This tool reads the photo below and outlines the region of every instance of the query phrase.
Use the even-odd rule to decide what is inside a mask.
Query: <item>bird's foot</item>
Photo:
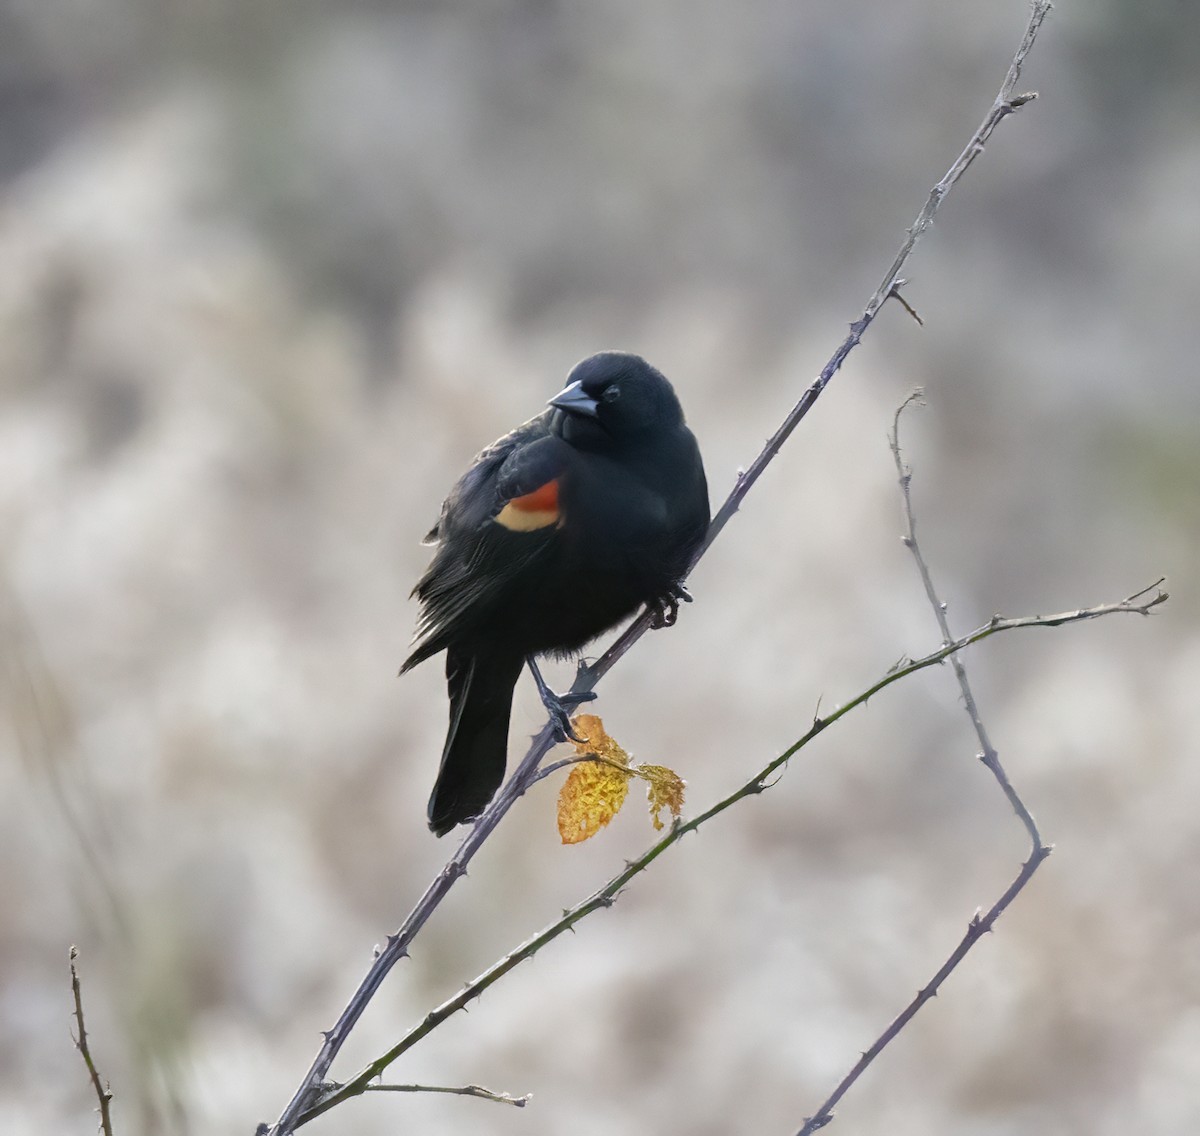
[[[673,626],[677,619],[680,602],[689,603],[693,602],[693,598],[682,583],[677,583],[667,592],[648,605],[651,613],[650,628],[657,629]]]
[[[570,710],[581,704],[595,700],[597,696],[594,691],[582,692],[569,692],[559,695],[552,691],[543,678],[533,656],[529,656],[526,661],[537,687],[541,700],[560,739],[581,742],[585,740],[575,733],[570,721]]]

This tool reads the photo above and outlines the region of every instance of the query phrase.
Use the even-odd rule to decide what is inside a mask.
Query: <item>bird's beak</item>
[[[593,418],[597,417],[598,402],[583,391],[580,381],[572,383],[549,401],[548,405],[563,410],[564,412]]]

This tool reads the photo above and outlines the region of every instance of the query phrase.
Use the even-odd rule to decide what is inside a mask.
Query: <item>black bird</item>
[[[429,827],[439,836],[480,814],[503,781],[512,695],[524,661],[528,661],[543,698],[563,733],[569,732],[565,710],[544,685],[533,658],[542,654],[569,656],[646,604],[669,612],[685,594],[680,584],[706,533],[710,517],[706,480],[699,451],[670,382],[638,355],[606,351],[579,362],[546,410],[483,450],[452,489],[426,542],[438,545],[431,564],[414,589],[422,608],[414,647],[400,673],[444,650],[450,703],[449,729],[428,810]]]

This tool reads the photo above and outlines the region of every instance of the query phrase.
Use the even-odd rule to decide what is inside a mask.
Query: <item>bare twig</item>
[[[835,1107],[860,1076],[916,1014],[927,1001],[936,996],[941,985],[979,939],[992,929],[993,924],[1027,883],[1050,850],[1044,847],[1023,864],[1019,873],[1000,898],[985,914],[973,917],[963,938],[926,986],[921,989],[913,999],[859,1059],[816,1113],[806,1119],[797,1136],[807,1136],[830,1123]]]
[[[624,887],[672,845],[742,799],[759,794],[769,787],[774,774],[824,730],[889,686],[914,673],[954,657],[966,647],[999,633],[1022,628],[1059,626],[1121,613],[1148,614],[1169,597],[1158,588],[1159,581],[1122,601],[1045,616],[1039,615],[1011,618],[996,616],[977,630],[918,659],[904,661],[860,693],[823,717],[815,717],[808,731],[741,786],[703,812],[686,821],[676,820],[665,834],[593,894],[563,913],[562,917],[500,959],[455,995],[429,1013],[391,1048],[342,1085],[323,1091],[319,1099],[297,1118],[297,1127],[368,1088],[396,1059],[510,971],[593,912],[611,906]],[[963,952],[987,929],[1020,888],[1016,883],[984,917],[973,922]],[[932,996],[944,975],[941,971],[922,993],[921,1002]],[[919,1003],[897,1021],[897,1030],[917,1011]]]
[[[1051,846],[1044,844],[1032,815],[1010,782],[989,739],[960,652],[954,652],[950,661],[963,698],[964,706],[981,745],[980,758],[992,773],[1027,832],[1031,842],[1030,853],[1017,876],[986,914],[972,918],[962,939],[932,978],[869,1047],[814,1114],[806,1118],[798,1136],[808,1136],[833,1120],[834,1108],[865,1070],[937,991],[982,935],[991,930],[995,921],[1030,881],[1040,865],[1051,853]],[[927,597],[946,645],[953,641],[945,603],[939,597],[928,565],[917,539],[917,525],[911,497],[911,470],[904,461],[899,441],[899,421],[906,408],[921,401],[922,391],[916,390],[896,410],[889,440],[901,491],[907,531],[903,539],[914,558]]]
[[[896,300],[910,316],[919,326],[924,326],[924,321],[919,314],[906,299],[903,295],[900,290],[909,281],[901,279],[896,279],[893,284],[890,293],[890,297]]]
[[[978,156],[1000,122],[1036,95],[1012,95],[1025,57],[1050,6],[1045,0],[1037,0],[1031,20],[997,100],[961,155],[933,189],[886,274],[870,298],[861,317],[850,325],[850,332],[748,468],[739,475],[732,490],[715,515],[704,542],[692,562],[692,568],[725,527],[749,491],[824,390],[875,319],[882,305],[894,294],[902,270],[918,240],[929,227],[947,195]],[[313,1104],[339,1050],[392,967],[408,953],[409,945],[505,814],[534,780],[540,763],[557,740],[549,722],[536,736],[521,762],[438,876],[434,879],[398,930],[390,936],[331,1030],[325,1031],[322,1046],[295,1094],[270,1132],[270,1136],[290,1136],[300,1115]],[[650,627],[651,613],[645,610],[594,663],[579,668],[570,692],[588,693]]]
[[[399,1084],[377,1083],[366,1086],[366,1092],[428,1093],[466,1096],[510,1105],[519,1108],[525,1107],[532,1098],[532,1094],[517,1096],[493,1091],[479,1085],[453,1086],[439,1086],[415,1084]]]
[[[112,1094],[107,1084],[102,1080],[90,1051],[85,1025],[80,982],[75,963],[78,953],[76,946],[71,946],[69,954],[70,963],[71,985],[74,1002],[74,1013],[78,1035],[74,1041],[84,1061],[98,1101],[100,1118],[100,1131],[106,1136],[113,1136],[110,1109]]]
[[[927,597],[934,612],[945,644],[953,639],[947,616],[947,606],[938,596],[927,564],[921,552],[916,535],[916,522],[911,499],[911,472],[904,463],[900,450],[898,434],[900,416],[907,407],[921,398],[921,391],[916,391],[896,410],[890,442],[900,484],[907,527],[904,543],[913,554]],[[990,740],[980,715],[962,659],[957,654],[951,657],[951,663],[962,694],[965,708],[981,745],[980,759],[997,780],[1015,812],[1027,831],[1035,854],[1042,849],[1042,840],[1037,826],[1030,812],[1012,786]]]

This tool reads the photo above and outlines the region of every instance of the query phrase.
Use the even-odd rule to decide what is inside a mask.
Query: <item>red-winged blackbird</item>
[[[538,654],[570,655],[644,605],[671,605],[684,594],[680,583],[710,524],[707,486],[699,451],[671,385],[662,374],[637,355],[606,351],[579,362],[545,411],[482,451],[451,491],[426,542],[437,544],[436,555],[413,591],[423,604],[415,644],[400,673],[445,649],[450,706],[449,729],[428,810],[429,826],[438,836],[479,815],[503,781],[513,689],[527,659],[544,699],[563,732],[568,729],[565,712],[545,687],[533,661]]]

